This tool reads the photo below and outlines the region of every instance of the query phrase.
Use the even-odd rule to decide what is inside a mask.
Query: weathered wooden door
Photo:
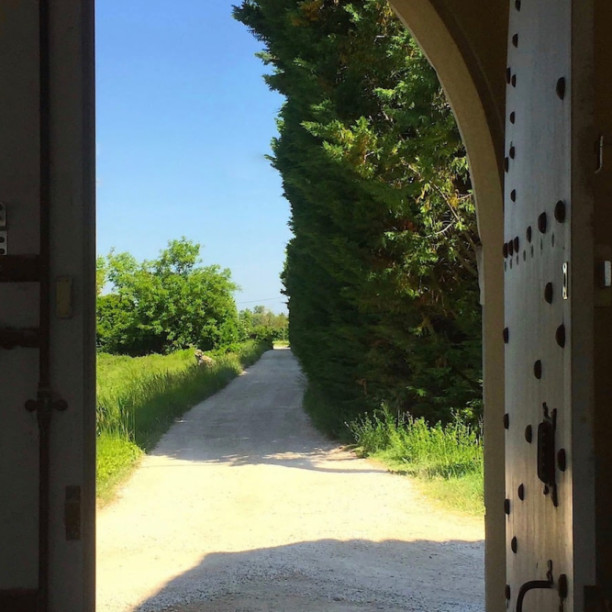
[[[505,318],[506,415],[506,477],[507,609],[538,612],[584,610],[583,589],[593,578],[593,479],[588,467],[592,444],[590,427],[590,316],[593,291],[588,222],[591,208],[583,167],[595,159],[581,160],[584,126],[588,126],[588,93],[582,101],[580,66],[581,21],[573,16],[577,9],[567,0],[512,0],[510,6],[507,81],[504,224]]]

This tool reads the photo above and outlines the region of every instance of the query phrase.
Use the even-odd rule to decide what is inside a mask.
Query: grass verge
[[[405,416],[396,416],[385,407],[371,415],[367,414],[350,423],[349,427],[361,455],[371,457],[381,462],[394,472],[416,477],[419,490],[445,508],[470,514],[482,516],[484,512],[483,475],[483,450],[480,436],[470,427],[460,422],[443,425],[430,426],[422,419],[415,419]]]
[[[366,414],[357,419],[338,405],[331,405],[315,385],[309,384],[304,397],[304,407],[316,427],[323,433],[342,442],[353,445],[359,455],[370,457],[379,462],[392,472],[411,476],[420,491],[436,504],[449,510],[480,516],[484,514],[483,450],[480,436],[474,430],[459,422],[444,426],[438,425],[430,427],[424,421],[395,416],[389,409],[383,408],[372,415]]]
[[[245,368],[257,361],[263,352],[271,348],[270,344],[252,341],[232,347],[232,352],[217,351],[213,354],[214,364],[209,368],[196,365],[192,350],[178,351],[169,355],[153,355],[135,358],[102,354],[98,356],[97,423],[97,474],[98,496],[102,504],[112,498],[114,489],[130,472],[143,453],[153,448],[162,435],[179,416],[198,402],[212,395],[225,386]]]

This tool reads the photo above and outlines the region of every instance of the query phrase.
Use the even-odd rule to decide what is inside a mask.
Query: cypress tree
[[[448,421],[458,413],[470,421],[480,418],[480,319],[476,265],[477,233],[465,152],[454,121],[435,74],[385,0],[364,0],[346,3],[335,0],[245,0],[233,12],[265,46],[260,58],[274,70],[264,78],[287,99],[278,117],[279,137],[274,140],[272,162],[282,175],[285,195],[291,205],[293,238],[289,244],[283,278],[289,302],[291,344],[308,377],[333,408],[337,424],[385,402],[395,408],[434,421]]]

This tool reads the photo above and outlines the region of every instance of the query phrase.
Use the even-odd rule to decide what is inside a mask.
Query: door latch
[[[547,564],[546,580],[535,580],[524,583],[521,587],[517,599],[516,612],[523,612],[523,605],[525,597],[530,591],[537,590],[549,590],[555,588],[555,582],[553,572],[553,563],[550,559]],[[568,594],[568,579],[566,574],[560,574],[557,583],[557,590],[560,602],[558,611],[562,612],[564,607],[564,602],[567,598]]]
[[[544,419],[538,426],[537,470],[538,477],[544,484],[544,495],[551,493],[551,497],[554,505],[558,507],[558,499],[556,477],[556,450],[555,438],[556,432],[557,410],[553,409],[550,413],[547,404],[543,403]]]

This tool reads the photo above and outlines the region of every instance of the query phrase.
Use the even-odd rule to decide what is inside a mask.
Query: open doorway
[[[63,401],[57,405],[68,409],[53,415],[48,497],[43,514],[38,493],[43,471],[38,456],[39,442],[36,415],[21,410],[26,401],[36,396],[38,352],[31,350],[38,338],[31,335],[9,334],[4,341],[19,349],[1,365],[4,411],[2,447],[9,457],[3,464],[2,481],[12,493],[3,503],[3,548],[0,601],[11,609],[33,609],[39,604],[63,611],[93,609],[95,441],[94,334],[94,187],[93,2],[77,1],[54,4],[51,14],[45,12],[49,2],[8,4],[2,18],[8,34],[2,38],[4,79],[8,84],[1,102],[8,143],[2,168],[11,246],[3,265],[3,315],[12,329],[35,329],[41,310],[37,284],[44,274],[37,266],[39,240],[51,247],[52,258],[45,260],[46,298],[52,296],[53,316],[43,335],[51,344],[53,390]],[[482,63],[465,60],[466,46],[458,51],[455,43],[468,28],[449,29],[449,24],[434,22],[423,29],[419,39],[438,68],[449,93],[469,93],[453,101],[471,157],[477,191],[480,195],[481,235],[495,238],[484,240],[485,262],[499,261],[497,227],[487,215],[497,210],[496,174],[495,151],[501,150],[492,134],[497,134],[480,102],[488,99],[475,75],[491,58],[477,44],[473,50]],[[497,305],[501,297],[493,266],[485,274],[487,313],[484,324],[497,339],[501,321]],[[40,209],[38,185],[52,185],[52,222],[39,229]],[[487,353],[487,375],[497,381],[488,391],[499,394],[500,369],[496,344],[492,342]],[[435,40],[454,62],[451,67],[468,76],[457,85],[440,55],[436,58],[430,43]],[[415,30],[422,23],[407,11],[406,19]],[[499,403],[489,402],[487,412],[494,417]],[[42,151],[39,136],[45,135],[46,150]],[[53,151],[53,164],[45,155]],[[502,465],[499,456],[492,465]]]
[[[230,467],[239,468],[244,468],[249,466],[249,464],[268,464],[270,463],[279,467],[288,467],[282,462],[284,461],[293,462],[295,468],[295,463],[302,470],[309,471],[308,464],[309,462],[308,455],[314,455],[316,460],[313,463],[326,461],[317,456],[317,450],[316,445],[309,451],[306,454],[306,458],[301,456],[295,457],[280,457],[277,455],[293,455],[297,453],[296,449],[290,445],[283,450],[277,448],[275,452],[258,452],[252,451],[249,453],[243,453],[239,452],[239,446],[233,454],[227,447],[221,455],[224,461],[216,461],[222,463],[227,463]],[[184,438],[183,443],[184,447],[180,453],[173,447],[174,450],[170,449],[163,450],[157,453],[153,450],[152,456],[162,457],[163,460],[161,464],[157,463],[157,467],[161,470],[166,470],[171,463],[174,467],[174,473],[177,474],[186,468],[189,469],[189,466],[194,467],[194,466],[190,464],[197,463],[198,449],[194,449],[191,447],[191,443],[186,443]],[[169,15],[173,14],[171,8],[170,11],[162,21],[164,22],[163,36],[158,40],[153,36],[149,36],[148,39],[147,44],[151,45],[148,53],[144,48],[142,51],[143,55],[153,68],[159,69],[155,61],[151,56],[153,52],[153,46],[157,49],[166,46],[164,43],[170,35],[172,21]],[[159,593],[158,597],[163,599],[164,595],[170,597],[169,593],[176,593],[177,589],[180,589],[181,580],[188,581],[188,577],[189,573],[194,573],[197,580],[202,580],[202,576],[198,574],[198,572],[194,570],[194,572],[184,572],[185,576],[184,578],[176,577],[176,584],[170,584]],[[163,217],[163,214],[155,214],[155,206],[152,206],[150,201],[147,200],[146,214],[141,211],[137,213],[138,222],[145,224],[148,222],[143,219],[150,213],[152,218]],[[196,100],[198,95],[194,95],[187,81],[189,80],[182,76],[181,78],[179,87],[184,87],[184,92],[182,89],[180,93],[187,93],[192,101],[193,100],[192,95]],[[113,563],[115,569],[118,574],[123,574],[129,581],[129,569],[125,566],[119,563]],[[195,164],[196,167],[191,170],[190,174],[197,174],[199,164],[195,161],[199,155],[203,155],[203,150],[193,153],[193,159],[190,160],[190,164]],[[133,34],[134,28],[138,27],[138,24],[142,25],[143,21],[139,19],[137,24],[135,25],[132,19],[128,19],[127,33],[133,38]],[[162,544],[160,539],[159,550],[154,554],[162,557],[166,555],[167,545]],[[304,552],[299,548],[292,549],[291,547],[298,543],[291,541],[288,550],[294,550],[298,552],[289,552],[293,555],[302,556]],[[225,121],[217,116],[217,124],[224,125],[228,122],[234,129],[240,124],[237,122]],[[154,24],[156,19],[160,19],[160,15],[156,15],[154,11],[149,11],[147,17],[144,21],[148,23],[147,19],[152,19]],[[434,231],[439,231],[443,234],[447,232],[452,224],[444,225],[434,228]],[[225,566],[225,561],[215,561],[209,558],[202,564],[205,569],[212,562],[213,566],[217,562]],[[174,222],[178,218],[178,214],[173,214],[169,224],[165,218],[162,225],[165,231],[170,223]],[[371,388],[368,391],[368,384],[365,380],[360,384],[363,392],[366,395],[373,392]],[[112,73],[109,73],[103,81],[99,81],[98,94],[100,96],[101,83],[105,81],[108,83],[112,83]],[[223,135],[224,139],[229,139],[236,148],[237,149],[241,148],[236,143],[236,139],[231,136],[224,133]],[[122,64],[126,70],[128,62],[125,61],[126,54],[118,51],[118,55],[122,60]],[[231,168],[235,169],[238,167],[242,168],[245,163],[241,164],[234,157]],[[240,181],[245,179],[237,176],[233,178],[232,188],[235,188]],[[164,152],[164,154],[169,154],[172,158],[176,155],[180,156],[185,154],[184,151],[177,150],[176,153]],[[244,505],[249,505],[253,500],[252,495],[245,495]],[[216,425],[214,429],[218,427],[221,432],[224,426],[229,426],[228,422],[223,421]],[[98,136],[100,143],[100,151],[104,150],[103,137],[99,130]],[[245,106],[250,106],[249,101],[244,99],[244,95],[240,100],[243,110]],[[103,193],[105,181],[104,176],[99,176],[99,181],[102,183],[100,188]],[[167,196],[159,198],[164,207],[163,211],[167,205]],[[206,500],[211,501],[214,497],[215,493],[212,491],[206,496]],[[129,96],[125,91],[125,87],[123,87],[124,100],[131,106],[132,105],[128,102]],[[145,514],[149,515],[149,509],[143,514],[139,515],[144,523],[146,521]],[[215,112],[214,108],[210,109],[198,109],[198,112]],[[230,45],[232,52],[228,55],[229,59],[234,58],[234,46]],[[197,23],[197,17],[192,20],[186,20],[180,23]],[[296,422],[296,428],[301,430],[307,426]],[[205,459],[201,459],[205,462],[215,462],[207,454]],[[214,174],[219,174],[223,177],[223,181],[226,185],[227,183],[228,176],[223,176],[223,172]],[[157,604],[153,599],[148,603],[144,605],[151,605],[149,606],[159,605],[159,601]],[[193,424],[194,420],[192,417],[185,417],[187,422]],[[263,489],[270,488],[265,483],[261,483],[259,488]],[[180,59],[181,55],[180,50],[176,49],[175,50],[176,57]],[[181,40],[189,40],[189,34],[184,34]],[[127,551],[121,547],[123,546],[118,541],[119,550],[123,550],[124,554]],[[206,84],[209,88],[215,86],[209,80]],[[267,554],[274,555],[273,547],[267,546],[271,551]],[[147,548],[146,556],[151,556],[151,549]],[[336,601],[341,602],[337,605],[344,605],[343,600],[345,599],[341,598]],[[214,30],[215,28],[212,24],[212,19],[209,19],[208,23]],[[137,571],[147,573],[143,566]],[[192,122],[197,120],[198,116],[197,114],[192,117]],[[334,471],[324,467],[319,471]],[[241,549],[233,552],[245,553],[245,549]],[[141,13],[134,9],[134,15],[141,15]],[[104,202],[99,202],[100,209],[104,207]],[[254,382],[251,392],[258,387]],[[207,142],[207,150],[215,147],[208,144]],[[234,99],[240,96],[235,92],[233,93]],[[428,544],[426,542],[425,549],[422,548],[420,554],[427,548]],[[164,95],[164,102],[167,107],[167,99]],[[242,210],[249,210],[244,208],[244,203],[242,200],[241,205],[243,206]],[[262,548],[261,542],[257,547],[258,550]],[[309,470],[317,472],[317,468],[316,467]],[[100,29],[100,18],[98,18],[98,26]],[[224,73],[224,78],[227,79],[227,72]],[[187,456],[183,454],[186,448],[187,450]],[[116,590],[112,597],[116,597],[117,593]],[[402,545],[399,543],[399,549],[402,550]],[[147,144],[147,148],[151,148],[151,144]],[[205,189],[205,185],[202,184],[201,189]],[[262,220],[258,218],[258,223],[262,223]],[[277,356],[276,360],[282,359],[281,357]],[[186,424],[181,424],[185,430]],[[238,484],[235,488],[239,489],[241,488]],[[353,545],[359,547],[359,542]],[[244,86],[243,81],[238,85]],[[353,525],[352,529],[359,530]],[[155,30],[156,26],[152,29],[155,35]],[[211,99],[209,96],[208,103],[210,104]],[[167,114],[172,114],[172,112],[168,110]],[[202,242],[206,243],[206,238],[204,238]],[[99,32],[98,37],[99,41],[101,37]],[[104,522],[104,519],[101,520],[101,526]],[[211,522],[216,524],[217,521],[213,520]],[[248,381],[249,375],[244,379]],[[195,221],[192,221],[191,225],[194,225]],[[375,555],[381,555],[378,551]],[[243,557],[237,557],[239,561]],[[151,233],[150,232],[146,232],[147,236]],[[247,435],[238,437],[249,437]],[[282,489],[282,487],[273,487],[276,488]],[[274,512],[267,513],[274,515]],[[330,553],[323,553],[324,556]],[[99,57],[99,67],[101,60]],[[256,223],[254,227],[259,227]],[[341,537],[346,538],[346,534]],[[384,536],[379,536],[384,540]],[[284,546],[279,546],[279,550]],[[146,103],[143,99],[142,104]],[[170,143],[174,142],[171,138]],[[303,503],[298,504],[302,507]],[[226,509],[225,514],[229,513]],[[174,136],[176,135],[176,132],[173,132]],[[260,383],[261,385],[261,381],[254,381]],[[264,414],[264,420],[267,420]],[[250,561],[249,563],[254,563],[254,561]],[[402,553],[393,553],[396,554],[404,554]],[[192,40],[190,44],[194,44]],[[190,52],[194,52],[191,48]],[[231,68],[227,68],[227,70],[231,70]],[[139,107],[143,105],[135,105]],[[159,139],[163,141],[163,137]],[[250,180],[248,176],[246,180]],[[194,460],[194,452],[196,457]],[[174,462],[178,459],[178,463]],[[304,466],[304,462],[306,463],[306,467]],[[129,491],[126,495],[130,495]],[[257,500],[255,500],[255,504],[257,504]],[[388,535],[386,539],[390,539]],[[226,584],[224,588],[228,588]],[[140,110],[137,114],[140,115]],[[129,122],[134,124],[134,121]],[[120,85],[119,83],[113,85]],[[265,384],[268,386],[269,382]],[[232,420],[230,417],[228,421]],[[170,575],[169,579],[173,577]],[[188,113],[182,113],[186,115]],[[244,245],[244,240],[242,242]],[[118,540],[118,538],[113,539]],[[435,554],[431,556],[436,556]],[[118,573],[117,568],[119,568]]]

